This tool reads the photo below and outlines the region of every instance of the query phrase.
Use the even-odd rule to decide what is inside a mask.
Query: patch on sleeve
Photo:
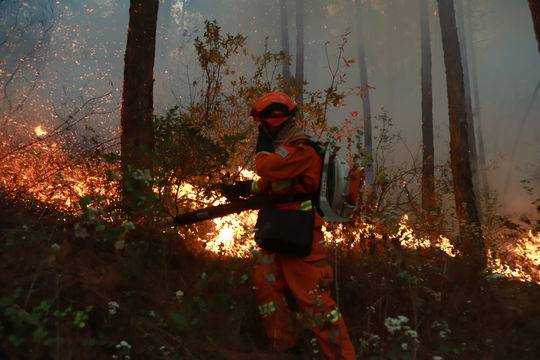
[[[275,151],[277,154],[284,158],[289,154],[289,151],[282,146],[279,146]]]

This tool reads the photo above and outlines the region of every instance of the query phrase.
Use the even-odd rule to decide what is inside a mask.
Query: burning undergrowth
[[[7,144],[3,144],[0,185],[5,195],[14,198],[33,200],[69,214],[81,214],[80,199],[92,199],[94,206],[107,207],[119,202],[119,166],[107,156],[91,157],[88,153],[68,151],[64,142],[49,139],[38,140],[16,151],[8,150]],[[323,229],[327,242],[350,250],[363,252],[368,246],[380,246],[371,242],[394,244],[406,249],[417,250],[437,248],[450,257],[457,256],[449,235],[425,236],[415,229],[415,225],[404,213],[391,231],[383,225],[366,217],[361,217],[353,224],[334,226]],[[517,227],[511,228],[502,225],[495,229],[486,228],[489,264],[494,277],[501,276],[540,284],[540,238],[537,230]],[[195,239],[201,249],[224,256],[249,257],[255,246],[252,235],[257,211],[248,211],[212,220],[210,224],[194,225],[193,229],[181,228],[178,233],[180,238],[189,242]],[[205,188],[200,179],[198,185],[176,182],[155,187],[155,192],[168,202],[174,199],[174,206],[168,203],[169,211],[183,212],[206,206],[217,205],[226,201],[218,192]],[[241,179],[253,178],[255,173],[240,169],[239,175]],[[47,131],[40,126],[35,129],[36,136],[43,137]],[[106,219],[113,219],[110,215],[102,214]]]
[[[0,157],[0,185],[3,189],[5,194],[14,198],[30,198],[53,207],[58,210],[75,213],[80,209],[79,200],[83,197],[93,197],[102,199],[105,203],[110,203],[116,200],[118,193],[116,183],[112,177],[115,167],[97,156],[80,150],[69,149],[65,141],[39,138],[22,146],[14,147],[2,142]],[[47,134],[42,126],[38,126],[35,130],[36,136],[40,137]]]

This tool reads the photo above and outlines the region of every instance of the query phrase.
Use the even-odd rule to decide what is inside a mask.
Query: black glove
[[[274,146],[273,145],[273,141],[268,131],[263,127],[265,126],[260,126],[257,141],[256,152],[263,152],[261,151],[270,152],[274,152],[275,150]]]
[[[251,193],[252,180],[246,181],[238,181],[231,185],[227,184],[221,184],[221,191],[224,196],[231,199],[236,199],[249,196]]]

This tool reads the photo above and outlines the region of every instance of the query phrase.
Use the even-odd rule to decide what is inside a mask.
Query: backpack
[[[351,220],[353,214],[357,208],[361,193],[364,181],[363,169],[359,169],[357,166],[349,167],[344,160],[337,152],[337,148],[330,144],[322,144],[311,141],[310,144],[323,159],[322,171],[321,175],[320,186],[317,201],[317,207],[324,220],[331,222],[347,222]]]

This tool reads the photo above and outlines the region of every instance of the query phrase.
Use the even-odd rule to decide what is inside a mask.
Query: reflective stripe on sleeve
[[[252,180],[251,187],[251,192],[254,194],[258,194],[260,191],[258,183],[258,181],[254,180],[253,182]]]
[[[305,200],[307,201],[303,201],[300,205],[300,210],[305,210],[305,211],[313,209],[312,208],[312,204],[311,200]]]
[[[284,158],[289,154],[289,151],[282,146],[281,146],[277,148],[275,152],[277,154]]]
[[[338,309],[336,308],[327,313],[326,315],[326,319],[331,323],[334,324],[340,319],[341,315]]]
[[[265,316],[270,314],[276,311],[276,307],[274,301],[272,301],[259,305],[259,311],[261,316]]]

